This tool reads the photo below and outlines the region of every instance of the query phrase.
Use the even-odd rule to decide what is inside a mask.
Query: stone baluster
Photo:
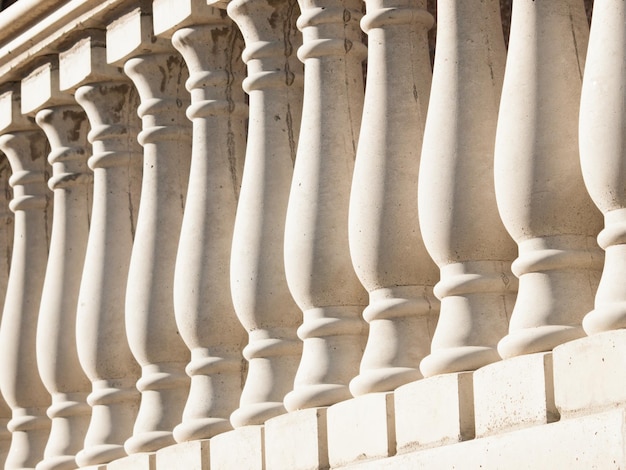
[[[0,263],[0,313],[4,303],[10,270],[11,256],[11,252],[13,244],[14,221],[13,214],[9,208],[9,204],[12,198],[12,191],[9,182],[11,174],[11,169],[7,158],[2,154],[0,154],[0,252],[2,255]],[[11,442],[11,433],[7,430],[7,425],[11,417],[11,410],[2,396],[0,394],[0,467],[4,468],[4,466]]]
[[[363,103],[363,77],[362,62],[367,52],[361,40],[359,21],[362,16],[360,1],[301,0],[300,5],[302,13],[297,23],[303,35],[303,44],[298,51],[298,56],[305,64],[304,92],[301,130],[287,214],[285,238],[285,262],[287,279],[291,293],[303,312],[303,324],[298,330],[299,337],[304,341],[302,357],[296,376],[293,390],[285,397],[285,406],[289,411],[328,405],[350,398],[349,381],[357,375],[367,331],[366,324],[361,317],[363,307],[367,304],[366,293],[355,274],[349,254],[348,235],[348,212],[350,189]]]
[[[189,100],[188,92],[183,88],[189,74],[181,57],[172,47],[169,40],[155,38],[152,28],[152,16],[140,9],[134,9],[111,24],[107,30],[107,58],[109,63],[124,64],[124,70],[137,87],[141,102],[138,112],[142,120],[142,130],[137,137],[143,148],[143,169],[141,198],[129,271],[126,298],[126,329],[131,350],[142,368],[142,376],[136,384],[142,395],[139,410],[132,437],[124,443],[128,454],[153,451],[174,443],[172,430],[180,421],[188,393],[189,379],[185,373],[185,367],[189,360],[189,351],[181,338],[175,321],[173,300],[174,270],[188,181],[191,149],[191,124],[185,115]]]
[[[420,235],[415,195],[424,123],[430,90],[431,72],[427,33],[434,19],[426,9],[426,0],[412,1],[402,0],[391,3],[374,0],[367,0],[367,13],[360,24],[369,37],[368,83],[365,94],[363,117],[351,193],[349,221],[350,249],[355,270],[370,296],[370,303],[362,315],[370,323],[369,336],[360,367],[360,373],[349,385],[354,396],[372,392],[389,391],[422,377],[417,365],[429,350],[438,304],[431,291],[438,277],[437,269],[426,251]]]
[[[175,271],[174,300],[176,319],[181,336],[191,351],[191,361],[185,370],[191,379],[190,391],[180,424],[174,430],[174,437],[179,442],[208,438],[232,428],[228,417],[237,407],[242,385],[242,349],[245,342],[245,332],[237,320],[230,293],[229,263],[236,207],[240,189],[245,147],[245,123],[247,108],[241,84],[245,71],[241,56],[243,42],[237,28],[224,11],[208,6],[206,1],[157,0],[153,3],[155,32],[162,36],[171,36],[173,45],[184,58],[191,74],[186,85],[191,95],[191,105],[186,113],[193,123],[193,138],[190,178]]]
[[[38,470],[76,468],[75,455],[82,447],[91,412],[85,400],[91,384],[80,367],[76,345],[76,313],[90,220],[92,189],[92,179],[87,167],[87,159],[91,149],[87,140],[88,124],[86,116],[70,94],[60,93],[58,61],[56,57],[49,59],[22,80],[22,111],[34,117],[46,135],[50,146],[48,161],[52,168],[52,175],[47,184],[54,194],[54,215],[49,243],[49,254],[42,294],[37,329],[37,364],[44,384],[52,397],[52,405],[47,412],[52,421],[50,433],[43,460],[36,466]]]
[[[14,89],[0,94],[0,149],[8,158],[12,171],[10,181],[14,194],[9,208],[15,213],[14,225],[15,229],[10,272],[0,331],[0,356],[2,363],[0,370],[0,385],[4,398],[12,411],[12,418],[7,425],[12,434],[12,441],[5,465],[6,469],[32,469],[42,458],[50,428],[50,421],[46,415],[51,399],[39,376],[36,359],[36,333],[41,296],[47,262],[52,211],[52,197],[47,185],[49,170],[47,161],[48,145],[45,136],[31,118],[21,115],[19,95]]]
[[[264,0],[235,0],[229,4],[228,12],[240,27],[246,42],[243,58],[248,67],[248,75],[243,85],[249,96],[250,114],[245,168],[235,227],[231,265],[232,292],[237,315],[249,334],[249,342],[243,352],[249,363],[248,376],[241,396],[240,405],[230,418],[234,427],[262,424],[268,419],[285,412],[283,398],[292,388],[302,349],[301,343],[295,334],[302,317],[288,290],[284,265],[284,227],[302,110],[302,65],[295,55],[301,40],[296,25],[299,9],[295,0],[272,2]]]
[[[509,269],[515,256],[515,246],[500,220],[496,204],[493,174],[495,132],[506,57],[498,0],[439,0],[437,9],[438,21],[437,45],[429,110],[426,125],[418,188],[419,217],[426,247],[440,269],[441,279],[434,291],[442,301],[440,315],[430,353],[419,365],[425,376],[473,370],[500,359],[496,349],[498,342],[506,333],[515,298],[517,282]]]
[[[626,79],[626,7],[622,1],[608,1],[595,3],[582,91],[580,117],[580,149],[583,174],[586,186],[597,207],[603,212],[605,226],[598,238],[599,245],[606,251],[604,269],[595,299],[595,309],[585,316],[583,324],[586,333],[592,334],[626,327],[626,290],[623,283],[626,273],[624,258],[626,251],[626,169],[624,162],[626,157],[625,110],[623,104],[623,92]]]
[[[125,440],[131,436],[139,402],[139,393],[135,387],[140,371],[127,343],[124,319],[124,295],[136,222],[141,180],[141,148],[135,139],[141,125],[136,112],[139,103],[138,94],[120,69],[106,64],[106,56],[104,31],[90,31],[60,54],[60,80],[62,89],[75,90],[76,100],[85,111],[91,125],[88,137],[94,151],[87,163],[93,172],[93,206],[83,274],[78,298],[77,327],[78,354],[82,367],[92,384],[87,400],[93,409],[83,448],[77,455],[76,460],[80,466],[103,464],[127,455],[123,447]]]
[[[508,56],[500,109],[496,142],[495,171],[496,193],[501,217],[508,231],[518,244],[520,254],[511,267],[519,280],[519,294],[512,314],[508,335],[499,342],[498,351],[505,358],[534,352],[549,351],[557,345],[584,335],[581,325],[582,318],[592,307],[603,258],[594,238],[602,227],[602,218],[585,190],[578,155],[578,115],[583,67],[588,38],[588,25],[582,0],[539,0],[532,2],[514,1]]]

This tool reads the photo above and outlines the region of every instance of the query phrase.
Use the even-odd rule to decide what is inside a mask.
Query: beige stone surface
[[[520,430],[500,435],[403,455],[353,466],[350,470],[444,470],[550,470],[561,469],[584,470],[617,470],[626,466],[626,459],[623,450],[626,444],[624,429],[626,421],[626,413],[623,408],[606,413],[554,423],[544,426]]]
[[[503,432],[522,427],[535,426],[552,422],[560,418],[554,403],[552,353],[536,353],[494,363],[477,370],[473,375],[475,411],[474,409],[476,437],[480,437]]]
[[[303,470],[324,469],[328,468],[327,408],[311,408],[288,413],[268,420],[265,425],[265,454],[267,470]]]
[[[583,414],[626,404],[626,330],[618,330],[598,334],[567,343],[556,348],[553,352],[554,384],[555,404],[560,413],[562,418]]]
[[[472,372],[446,374],[423,379],[400,387],[394,391],[397,452],[402,453],[410,452],[418,449],[450,444],[474,438],[474,412]]]
[[[232,431],[221,434],[211,439],[210,462],[210,468],[215,469],[260,470],[265,470],[265,454],[264,449],[265,445],[264,428],[262,425],[252,425],[239,428]]]
[[[195,441],[185,442],[162,448],[156,452],[156,465],[155,470],[209,470],[209,463],[210,441],[206,440],[199,440]]]
[[[110,463],[106,466],[106,470],[156,470],[156,455],[153,453],[141,453],[139,454],[132,455],[118,459]]]
[[[394,398],[393,392],[367,394],[334,405],[328,408],[327,416],[328,438],[328,451],[329,463],[332,468],[344,466],[357,461],[386,457],[395,454],[396,448]]]

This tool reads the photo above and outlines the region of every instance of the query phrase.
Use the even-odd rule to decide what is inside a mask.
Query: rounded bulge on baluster
[[[348,383],[357,374],[365,343],[367,328],[367,323],[361,320],[361,306],[339,306],[335,307],[319,307],[304,311],[305,322],[298,329],[298,335],[303,341],[303,351],[300,365],[294,383],[294,389],[285,396],[284,401],[285,408],[289,411],[327,406],[352,398]]]
[[[602,267],[602,256],[596,256],[596,248],[587,243],[586,237],[576,236],[552,237],[557,241],[550,243],[550,249],[542,239],[526,240],[520,247],[520,255],[513,263],[512,270],[519,279],[519,290],[508,333],[498,344],[498,352],[504,359],[527,354],[551,351],[555,346],[586,336],[582,326],[582,316],[592,301],[596,286],[595,274],[600,272]]]
[[[287,413],[283,401],[271,401],[277,386],[280,391],[281,385],[269,382],[267,378],[276,377],[276,371],[295,370],[299,361],[302,345],[301,341],[288,339],[276,331],[258,329],[252,334],[258,338],[252,341],[243,349],[243,355],[250,364],[244,388],[241,395],[240,406],[230,415],[230,421],[233,427],[237,428],[249,425],[260,425],[272,417]]]
[[[399,286],[392,288],[378,289],[370,292],[370,303],[363,312],[363,317],[369,324],[370,331],[360,367],[359,375],[350,381],[349,387],[352,395],[356,397],[370,393],[385,392],[391,391],[402,385],[423,378],[418,366],[422,355],[430,348],[430,340],[436,319],[432,317],[439,312],[439,303],[430,290],[419,286]],[[408,354],[406,349],[413,349]],[[407,339],[413,343],[406,344]],[[423,344],[412,344],[421,341]]]
[[[585,332],[589,335],[626,328],[626,286],[623,281],[626,271],[626,209],[618,209],[605,212],[605,227],[598,236],[598,245],[605,250],[605,263],[595,300],[594,309],[585,316],[582,323]]]

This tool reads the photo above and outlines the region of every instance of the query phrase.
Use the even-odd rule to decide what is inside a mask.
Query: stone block
[[[559,415],[554,403],[552,353],[537,353],[513,358],[488,365],[474,372],[474,389],[475,423],[476,436],[480,437],[524,427],[545,424],[558,420]]]
[[[395,390],[395,412],[397,447],[398,453],[409,452],[414,450],[453,443],[474,438],[474,410],[472,373],[468,372],[447,374],[428,378],[407,384]]]
[[[207,0],[153,0],[153,6],[154,30],[155,34],[164,37],[171,37],[176,30],[185,27],[209,22],[214,19],[211,7],[207,4]]]
[[[364,460],[387,457],[395,454],[396,445],[394,411],[394,396],[392,392],[368,394],[330,406],[327,413],[329,465],[333,468]]]
[[[401,455],[351,466],[349,470],[419,470],[448,469],[477,470],[551,470],[556,469],[579,470],[600,469],[604,470],[626,468],[626,454],[623,450],[626,446],[626,409],[617,409],[612,411],[558,422],[450,445]]]
[[[59,53],[59,81],[61,90],[72,90],[83,84],[116,79],[123,79],[124,76],[119,68],[107,64],[106,57],[105,36],[103,31],[91,31],[88,35],[76,41],[71,47]]]
[[[210,468],[217,469],[258,470],[265,470],[264,443],[264,426],[260,425],[242,427],[216,436],[211,439],[210,464]]]
[[[113,461],[107,465],[107,470],[156,470],[156,453],[138,453]]]
[[[54,104],[54,101],[67,101],[67,97],[60,94],[59,81],[58,64],[50,62],[46,62],[37,67],[21,81],[21,110],[23,114],[33,114],[46,105]]]
[[[566,343],[553,350],[555,404],[562,417],[570,417],[583,413],[587,414],[619,405],[626,405],[626,330],[618,330],[599,334]]]
[[[153,37],[152,22],[152,16],[143,14],[140,8],[136,8],[114,21],[108,26],[106,36],[106,43],[107,63],[121,66],[128,59],[141,53],[143,49],[148,49],[150,45],[157,40]]]
[[[265,447],[267,468],[274,470],[328,469],[327,408],[312,408],[292,412],[269,419],[265,424]]]
[[[209,456],[210,440],[200,440],[181,443],[166,447],[156,452],[156,470],[172,470],[176,469],[193,470],[209,470]]]

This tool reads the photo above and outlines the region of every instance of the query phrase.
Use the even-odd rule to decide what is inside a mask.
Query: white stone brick
[[[140,454],[135,454],[116,460],[108,464],[107,470],[156,470],[156,454],[152,453],[138,453]]]
[[[257,426],[247,426],[215,436],[211,440],[210,463],[210,468],[219,470],[223,469],[244,470],[265,470],[264,453],[264,426],[259,425]]]
[[[558,420],[559,415],[554,404],[554,396],[552,370],[552,353],[538,353],[512,358],[483,367],[474,373],[474,392],[476,437],[480,437],[524,427],[549,423]]]
[[[474,438],[474,414],[472,372],[459,373],[447,374],[424,379],[399,387],[395,392],[395,411],[397,446],[398,453],[408,452],[416,449],[448,444]]]
[[[323,468],[328,468],[327,419],[327,408],[312,408],[291,412],[268,420],[265,424],[265,447],[267,468],[273,470],[299,470]]]
[[[181,443],[166,447],[156,452],[156,470],[172,470],[176,469],[193,470],[209,470],[209,458],[210,440],[200,440]]]
[[[395,436],[394,407],[394,398],[393,393],[376,393],[364,395],[329,407],[327,416],[328,430],[328,445],[329,463],[332,468],[363,460],[386,457],[395,454],[396,441]]]

